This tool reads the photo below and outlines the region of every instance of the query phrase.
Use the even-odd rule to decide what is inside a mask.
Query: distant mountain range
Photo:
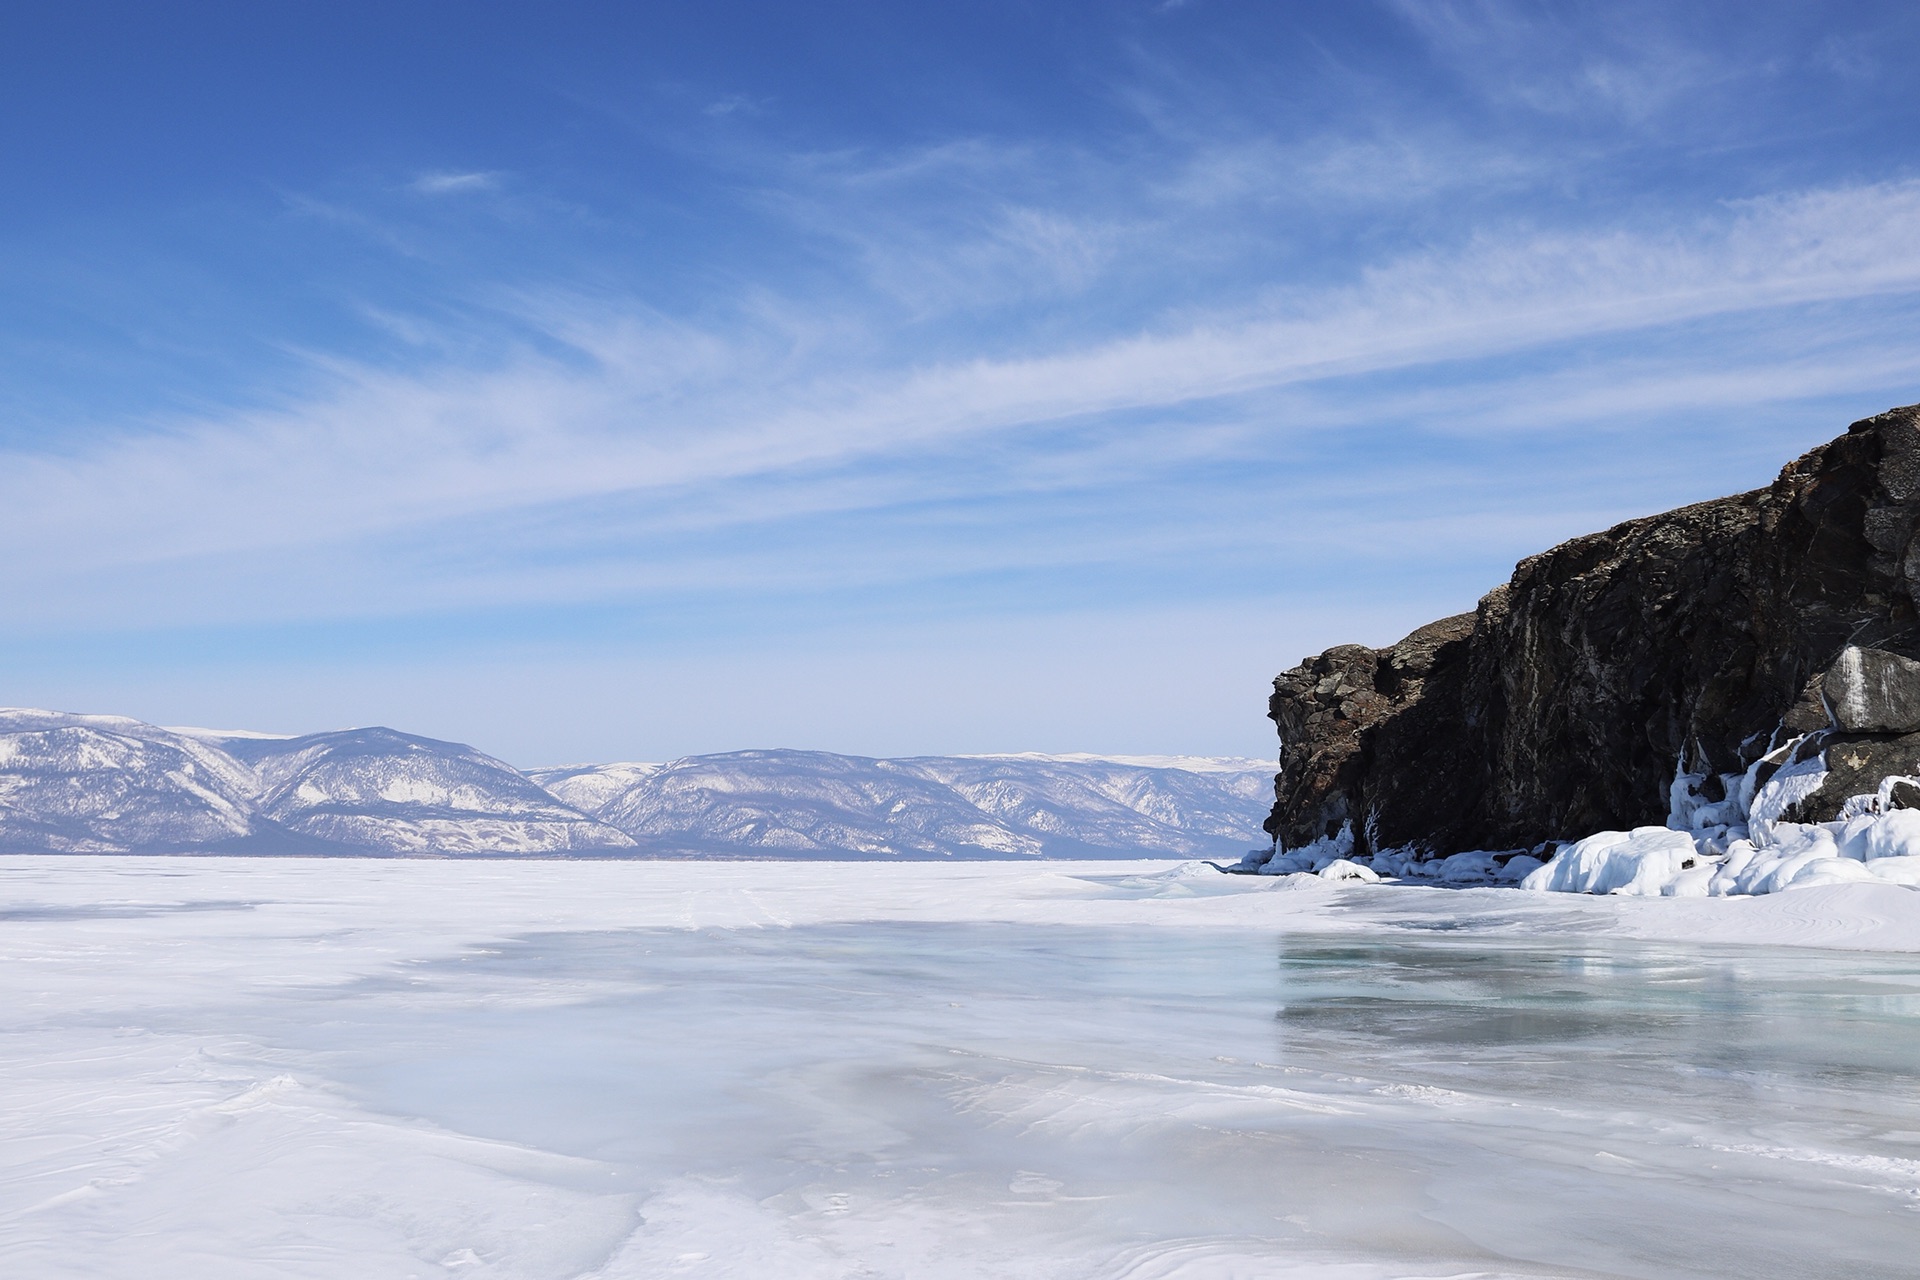
[[[0,708],[0,852],[462,856],[763,857],[848,859],[1237,856],[1262,840],[1258,825],[1272,799],[1272,764],[1219,758],[1009,755],[878,759],[809,751],[762,750],[689,757],[663,764],[623,763],[519,771],[470,747],[377,727],[291,737],[157,726],[121,717]]]

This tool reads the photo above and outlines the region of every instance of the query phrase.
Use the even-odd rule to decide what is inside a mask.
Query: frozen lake
[[[1157,864],[876,865],[35,859],[0,860],[0,980],[6,983],[0,1273],[25,1277],[618,1277],[1913,1276],[1920,1231],[1920,893],[1891,886],[1821,889],[1751,900],[1597,899],[1199,875]]]

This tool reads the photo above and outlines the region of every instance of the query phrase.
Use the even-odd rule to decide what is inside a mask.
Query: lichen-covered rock
[[[1824,678],[1851,645],[1902,660],[1920,660],[1920,405],[1869,418],[1790,464],[1770,487],[1629,522],[1529,558],[1471,614],[1429,625],[1387,650],[1342,645],[1278,677],[1270,708],[1283,742],[1269,831],[1286,847],[1298,847],[1351,823],[1357,853],[1411,846],[1434,853],[1515,848],[1662,821],[1675,772],[1715,775],[1740,772],[1790,737],[1825,724]],[[1858,682],[1842,666],[1834,686],[1861,690],[1863,723],[1895,724],[1908,713],[1904,667],[1864,656]]]

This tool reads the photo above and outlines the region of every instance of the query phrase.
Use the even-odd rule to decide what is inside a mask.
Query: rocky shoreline
[[[1709,853],[1777,824],[1835,823],[1919,805],[1920,703],[1920,405],[1869,417],[1788,465],[1769,487],[1621,524],[1526,559],[1470,613],[1433,622],[1384,650],[1352,645],[1329,649],[1277,677],[1269,709],[1282,741],[1275,805],[1266,823],[1277,857],[1413,864],[1491,849],[1505,863],[1547,857],[1563,842],[1657,826],[1707,837]]]

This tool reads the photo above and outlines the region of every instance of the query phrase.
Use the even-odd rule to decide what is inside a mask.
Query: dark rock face
[[[1827,772],[1818,788],[1790,808],[1783,816],[1792,821],[1813,822],[1829,821],[1841,815],[1842,808],[1850,797],[1877,794],[1886,780],[1920,776],[1920,733],[1898,734],[1856,734],[1829,732],[1811,737],[1806,745],[1822,753]],[[1888,808],[1920,807],[1920,788],[1909,782],[1898,782],[1889,789]]]
[[[1844,435],[1789,464],[1768,488],[1622,524],[1527,559],[1470,614],[1428,625],[1387,650],[1337,647],[1276,678],[1270,712],[1282,736],[1281,770],[1267,830],[1291,849],[1352,824],[1358,853],[1407,845],[1438,853],[1511,848],[1663,821],[1675,772],[1738,773],[1796,734],[1827,730],[1835,692],[1848,724],[1890,760],[1907,756],[1886,737],[1920,724],[1920,405],[1857,422]]]
[[[1368,778],[1418,763],[1426,749],[1443,750],[1434,733],[1446,733],[1447,723],[1417,714],[1430,678],[1439,669],[1443,684],[1433,701],[1442,707],[1454,703],[1464,647],[1473,630],[1475,614],[1463,614],[1424,626],[1391,648],[1377,651],[1357,644],[1332,649],[1277,678],[1270,711],[1282,738],[1281,772],[1276,781],[1276,816],[1289,815],[1281,840],[1291,848],[1334,833],[1350,821],[1360,831],[1370,811],[1362,807]]]
[[[1849,644],[1823,676],[1820,689],[1835,727],[1848,733],[1906,733],[1920,730],[1920,663],[1881,649],[1865,649]]]

